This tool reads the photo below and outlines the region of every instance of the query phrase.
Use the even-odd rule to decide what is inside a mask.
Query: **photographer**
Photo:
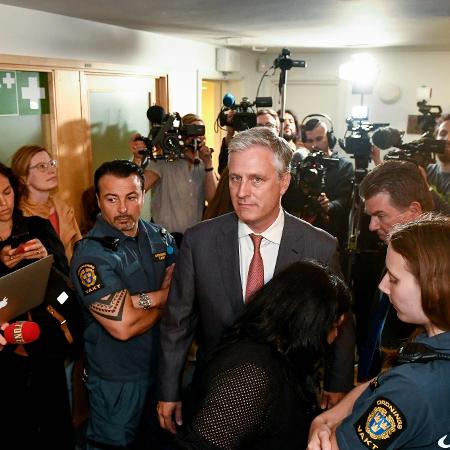
[[[205,136],[183,136],[184,147],[183,152],[184,157],[173,161],[151,160],[145,171],[145,190],[152,189],[151,210],[152,221],[168,230],[175,238],[179,246],[185,230],[201,220],[205,204],[205,200],[210,202],[214,195],[218,181],[213,167],[211,154],[212,150],[206,146]],[[133,162],[140,165],[142,161],[142,151],[146,150],[145,142],[135,139],[140,135],[133,135],[129,143],[130,150],[134,153]],[[194,114],[188,114],[182,117],[182,125],[205,125],[200,117]]]
[[[438,123],[436,131],[436,139],[446,141],[445,153],[437,153],[437,162],[434,164],[429,164],[427,168],[427,174],[428,182],[434,192],[439,196],[441,200],[445,201],[447,204],[450,203],[450,112],[441,117]]]
[[[277,135],[279,135],[280,129],[280,121],[277,112],[270,108],[265,108],[257,110],[256,114],[256,126],[269,128]],[[228,159],[228,145],[235,134],[236,130],[231,126],[235,112],[231,109],[227,114],[227,127],[226,125],[227,134],[225,138],[223,138],[219,158],[219,167],[218,171],[220,175],[227,165]]]

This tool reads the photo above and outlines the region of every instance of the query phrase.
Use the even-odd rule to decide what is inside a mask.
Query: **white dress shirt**
[[[260,250],[264,266],[264,284],[272,279],[274,272],[280,245],[284,224],[284,212],[281,207],[277,218],[268,229],[260,233],[263,237],[261,244]],[[238,225],[239,253],[240,273],[242,285],[242,289],[244,301],[249,267],[254,253],[254,248],[253,243],[249,235],[252,233],[255,234],[245,223],[239,220]]]

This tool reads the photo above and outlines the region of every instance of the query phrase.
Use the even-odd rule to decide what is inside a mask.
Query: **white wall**
[[[444,111],[450,111],[450,52],[429,52],[390,50],[382,50],[372,51],[368,50],[376,59],[380,66],[380,73],[372,95],[364,95],[364,104],[369,106],[370,115],[369,120],[373,122],[390,122],[391,126],[398,129],[405,130],[407,125],[407,114],[419,114],[416,104],[416,90],[418,86],[425,85],[432,87],[432,97],[428,104],[441,105]],[[354,50],[322,53],[292,53],[292,59],[305,59],[309,66],[305,69],[292,68],[288,73],[288,79],[293,83],[317,82],[329,80],[336,83],[336,109],[339,113],[333,119],[336,132],[340,137],[345,129],[345,118],[350,112],[352,105],[360,105],[360,96],[351,94],[351,86],[349,82],[338,80],[338,69],[340,64],[349,60],[351,55],[358,52]],[[400,87],[401,93],[399,100],[392,104],[383,103],[379,98],[378,89],[384,83],[391,83]],[[319,94],[316,98],[316,106],[308,113],[328,113],[321,108],[327,104],[327,99]],[[289,94],[289,81],[287,91],[287,103],[291,108],[300,110],[302,99]],[[269,95],[273,83],[278,84],[278,71],[274,78],[264,81],[264,93]],[[272,62],[278,55],[274,54],[261,57],[268,62]],[[418,137],[414,136],[405,136],[405,142]],[[291,93],[296,89],[291,88]]]
[[[172,110],[182,113],[199,111],[199,75],[217,79],[223,78],[223,74],[215,70],[216,47],[205,43],[175,38],[165,35],[134,30],[53,14],[0,4],[0,54],[5,54],[67,59],[91,62],[132,65],[146,67],[152,71],[169,74],[171,105]],[[248,56],[241,58],[244,69],[253,57],[252,53],[242,52]],[[255,65],[252,60],[251,67]]]

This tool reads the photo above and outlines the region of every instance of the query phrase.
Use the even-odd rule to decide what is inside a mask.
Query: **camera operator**
[[[280,129],[280,123],[278,115],[276,111],[270,108],[264,108],[258,110],[256,113],[256,126],[269,128],[277,135],[279,135]],[[218,171],[220,175],[227,165],[228,157],[228,144],[236,133],[234,129],[231,125],[235,111],[231,110],[227,114],[227,121],[228,125],[226,127],[227,133],[226,137],[223,138],[219,158],[219,166]]]
[[[183,152],[184,157],[173,161],[151,160],[145,171],[145,190],[152,189],[151,210],[152,221],[166,228],[174,237],[179,245],[186,229],[201,221],[206,199],[209,203],[214,196],[218,180],[213,167],[211,154],[212,150],[206,146],[205,136],[183,136],[184,147]],[[140,136],[135,134],[130,138],[129,147],[134,154],[133,161],[137,164],[141,164],[142,158],[141,152],[147,149],[144,142],[135,138]],[[188,114],[182,117],[182,125],[205,125],[202,120],[197,114]]]
[[[322,151],[327,158],[334,158],[338,160],[337,165],[326,165],[324,174],[325,188],[317,199],[321,207],[328,218],[328,222],[324,228],[337,238],[342,246],[346,241],[347,227],[354,172],[353,166],[349,159],[341,155],[335,150],[336,140],[334,136],[331,121],[329,130],[327,123],[318,118],[311,118],[305,122],[302,128],[302,139],[305,146],[309,152],[313,152]]]
[[[447,113],[439,119],[436,130],[436,139],[446,141],[445,153],[437,153],[437,162],[434,164],[429,164],[427,167],[427,176],[428,182],[432,189],[440,198],[448,204],[450,203],[450,113]]]

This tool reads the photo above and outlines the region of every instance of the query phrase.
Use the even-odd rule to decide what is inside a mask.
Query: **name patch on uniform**
[[[85,296],[100,289],[104,287],[95,264],[86,263],[79,266],[77,270],[77,275]]]
[[[160,253],[155,253],[152,255],[155,262],[160,262],[165,260],[167,255],[167,252],[158,252]]]
[[[389,400],[382,397],[378,397],[354,425],[355,430],[362,444],[372,450],[385,449],[405,430],[407,426],[405,418],[401,411]]]

